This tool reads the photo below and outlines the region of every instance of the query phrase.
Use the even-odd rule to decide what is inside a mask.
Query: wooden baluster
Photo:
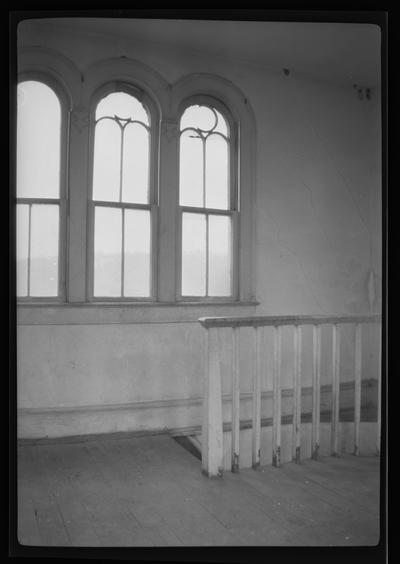
[[[219,356],[218,337],[218,329],[214,328],[210,328],[206,330],[206,366],[204,384],[203,407],[202,444],[202,472],[209,477],[222,476],[223,472],[223,441],[222,408],[221,382]]]
[[[333,366],[332,383],[332,403],[331,436],[331,456],[338,456],[339,406],[340,376],[340,329],[338,325],[334,323],[333,327],[332,338],[332,362]]]
[[[377,397],[377,438],[376,453],[379,457],[381,450],[381,390],[382,368],[381,364],[382,362],[382,327],[383,326],[379,325],[379,334],[378,338],[379,342],[378,365],[378,381],[377,386],[378,384]]]
[[[253,357],[253,395],[252,402],[253,406],[252,429],[252,465],[253,469],[257,469],[260,465],[260,446],[261,424],[261,361],[262,339],[262,327],[254,327],[254,333],[253,348],[254,352]]]
[[[294,376],[293,399],[293,459],[296,463],[300,463],[301,426],[301,362],[302,340],[302,331],[300,326],[294,326]]]
[[[313,389],[312,412],[312,440],[311,455],[312,459],[317,460],[319,451],[320,433],[320,386],[321,364],[321,325],[313,325]]]
[[[281,330],[280,326],[274,326],[274,340],[273,387],[273,443],[272,464],[277,467],[280,466],[281,432],[281,391],[280,387],[281,341]]]
[[[355,395],[354,400],[354,450],[353,452],[355,456],[359,455],[359,440],[360,426],[361,404],[361,385],[362,363],[362,325],[358,323],[355,329],[355,386],[354,391]]]
[[[240,422],[240,389],[239,366],[239,327],[232,327],[232,344],[233,348],[232,353],[232,432],[231,465],[232,472],[239,472],[239,444]]]

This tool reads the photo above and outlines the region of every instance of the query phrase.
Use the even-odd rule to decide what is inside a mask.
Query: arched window
[[[96,105],[94,113],[92,188],[91,211],[93,244],[92,295],[94,299],[128,299],[137,298],[150,299],[153,295],[153,229],[152,212],[156,199],[154,165],[155,142],[154,125],[155,118],[152,114],[150,101],[145,101],[142,94],[128,85],[115,85],[114,90],[103,95]]]
[[[181,216],[181,298],[234,298],[236,294],[236,229],[238,209],[236,182],[236,169],[237,157],[235,153],[236,144],[234,124],[227,111],[220,103],[207,97],[196,98],[195,102],[185,108],[180,119],[179,168],[179,200]]]
[[[63,265],[61,260],[62,240],[61,234],[64,221],[64,212],[65,198],[63,192],[65,169],[65,144],[63,108],[54,89],[44,82],[30,79],[21,81],[17,88],[17,256],[17,298],[63,298]]]

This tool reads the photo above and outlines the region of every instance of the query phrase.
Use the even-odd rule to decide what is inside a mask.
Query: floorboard
[[[141,437],[118,438],[30,445],[26,443],[18,447],[18,537],[21,544],[39,546],[248,546],[324,546],[373,545],[379,541],[379,458],[346,456],[323,458],[317,461],[305,460],[299,465],[288,463],[279,468],[265,466],[256,471],[246,469],[237,474],[226,472],[222,479],[208,479],[201,474],[199,460],[167,434]]]

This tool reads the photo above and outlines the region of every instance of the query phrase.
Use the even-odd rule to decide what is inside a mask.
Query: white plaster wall
[[[204,353],[204,330],[196,323],[166,325],[83,325],[28,326],[20,328],[18,345],[20,350],[18,372],[25,377],[19,379],[19,406],[44,408],[49,406],[66,407],[108,404],[120,404],[153,400],[199,397],[201,393]]]
[[[380,214],[380,184],[376,172],[378,167],[379,147],[372,135],[378,135],[376,116],[379,108],[376,91],[371,101],[359,100],[351,88],[336,88],[332,85],[302,80],[292,75],[273,80],[255,93],[252,101],[258,119],[257,282],[257,295],[261,302],[260,308],[267,313],[302,313],[306,311],[322,314],[353,314],[369,311],[368,282],[371,271],[380,274],[380,241],[378,229]],[[372,304],[375,310],[379,310],[380,289],[377,283],[376,291],[377,295]],[[268,95],[260,100],[263,91]],[[260,111],[264,101],[264,111]]]
[[[233,82],[245,94],[256,116],[257,130],[255,283],[259,314],[354,314],[380,311],[381,228],[380,141],[379,92],[374,87],[371,100],[359,100],[352,88],[303,77],[293,70],[287,77],[280,71],[166,47],[152,42],[142,43],[114,38],[67,33],[28,23],[20,28],[20,46],[38,45],[54,50],[69,58],[83,72],[95,61],[122,55],[141,61],[160,73],[170,83],[193,72],[215,73]],[[26,410],[24,423],[19,430],[21,437],[48,434],[50,429],[37,425],[27,412],[32,409],[119,404],[143,401],[200,397],[202,392],[204,344],[203,330],[194,323],[136,325],[32,324],[25,322],[18,330],[18,406]],[[374,376],[377,361],[374,336],[365,347],[365,378]],[[351,356],[343,368],[343,379],[352,379],[351,336],[343,344],[343,353]],[[291,380],[289,345],[284,350],[284,378]],[[74,426],[74,434],[90,432],[83,419]],[[250,374],[251,359],[244,349],[243,372]],[[305,380],[310,377],[311,357],[305,354]],[[190,409],[178,422],[183,426],[192,424]],[[68,419],[58,430],[58,434],[68,434]],[[220,315],[219,310],[208,307],[206,315]],[[152,425],[164,427],[162,415]],[[134,416],[127,427],[135,429]]]

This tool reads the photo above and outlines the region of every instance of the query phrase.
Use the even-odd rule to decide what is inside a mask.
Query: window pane
[[[147,125],[149,125],[149,117],[143,105],[134,97],[124,92],[114,92],[103,98],[98,104],[96,110],[96,121],[101,117],[108,116],[114,117],[114,115],[124,119],[130,118],[136,120],[144,122]]]
[[[29,206],[24,204],[18,204],[16,211],[16,221],[17,233],[16,237],[17,249],[16,253],[17,265],[17,296],[27,296],[28,287],[27,283],[28,275],[28,256],[29,234]]]
[[[215,126],[216,122],[216,117],[213,111],[209,108],[205,106],[194,105],[187,108],[182,115],[180,125],[180,129],[181,131],[187,127],[191,127],[200,129],[205,132],[209,131]]]
[[[124,296],[129,297],[149,297],[151,293],[150,286],[151,274],[150,255],[151,236],[150,221],[150,212],[145,210],[131,210],[127,209],[125,212],[125,252],[124,275]]]
[[[125,127],[124,136],[123,173],[123,194],[122,198],[124,202],[137,203],[148,203],[149,185],[149,133],[144,127],[138,124],[129,124]]]
[[[120,195],[120,177],[121,155],[121,129],[117,122],[107,119],[103,119],[96,126],[95,132],[94,153],[93,178],[93,199],[101,201],[119,201]]]
[[[206,216],[201,214],[183,213],[182,220],[182,295],[191,296],[205,296],[206,290]]]
[[[228,183],[229,171],[228,144],[226,140],[216,133],[207,138],[206,145],[206,207],[220,209],[229,209],[229,196]]]
[[[228,137],[229,135],[227,123],[225,119],[222,115],[221,113],[214,109],[217,115],[218,119],[217,126],[214,131],[219,132]]]
[[[194,206],[201,207],[204,205],[203,198],[203,142],[201,138],[197,137],[195,132],[189,130],[181,135],[180,144],[180,205],[187,206]]]
[[[220,112],[213,108],[213,111],[207,106],[194,105],[187,108],[182,115],[180,123],[180,129],[181,131],[188,127],[198,128],[205,132],[213,130],[214,131],[219,132],[228,137],[228,127],[225,119]]]
[[[59,205],[31,205],[31,243],[30,266],[30,295],[35,297],[54,296],[58,296],[58,258],[59,236]]]
[[[94,296],[100,296],[109,297],[121,296],[121,256],[122,234],[122,211],[118,209],[95,207],[94,255]]]
[[[231,218],[223,216],[209,215],[209,284],[208,291],[210,296],[228,296],[232,294],[231,285],[232,278],[231,249]]]
[[[24,197],[59,198],[61,110],[59,100],[53,90],[43,83],[35,81],[23,81],[18,86],[17,115],[17,197]]]

